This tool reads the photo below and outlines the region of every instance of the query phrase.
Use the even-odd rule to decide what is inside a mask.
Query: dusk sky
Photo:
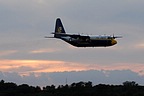
[[[144,9],[144,0],[0,0],[0,79],[10,82],[14,82],[19,84],[26,83],[32,85],[36,85],[43,86],[53,84],[57,85],[66,83],[66,78],[68,83],[83,81],[91,81],[95,84],[103,83],[110,84],[121,84],[125,81],[135,81],[140,84],[144,85]],[[89,35],[93,34],[94,35],[110,35],[123,36],[123,38],[117,39],[118,44],[110,47],[105,47],[79,48],[75,47],[61,40],[57,39],[47,39],[43,37],[48,36],[52,36],[50,33],[54,32],[55,22],[56,18],[61,18],[67,33],[76,33]]]

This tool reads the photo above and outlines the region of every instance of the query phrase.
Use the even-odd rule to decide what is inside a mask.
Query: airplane
[[[50,34],[54,34],[54,37],[47,37],[47,36],[44,38],[57,38],[63,40],[68,43],[76,47],[105,47],[112,46],[118,43],[117,42],[115,39],[118,38],[123,38],[120,36],[116,36],[116,38],[113,34],[113,36],[103,35],[97,35],[99,36],[91,35],[91,36],[80,34],[67,34],[63,26],[62,22],[60,18],[57,18],[56,21],[55,28],[55,32]]]

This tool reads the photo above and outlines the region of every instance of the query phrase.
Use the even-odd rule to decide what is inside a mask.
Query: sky
[[[10,82],[14,82],[20,84],[25,83],[36,86],[36,85],[41,86],[49,85],[53,84],[57,85],[82,81],[91,81],[95,84],[103,83],[110,84],[121,84],[125,81],[135,81],[140,84],[144,85],[144,29],[144,1],[142,0],[0,0],[0,67],[0,79]],[[44,36],[52,36],[50,33],[54,32],[55,22],[56,18],[61,18],[67,33],[76,33],[89,35],[93,34],[94,35],[111,35],[122,36],[123,38],[117,40],[119,44],[109,47],[99,48],[95,47],[89,48],[78,48],[71,45],[61,40],[57,39],[45,39]]]

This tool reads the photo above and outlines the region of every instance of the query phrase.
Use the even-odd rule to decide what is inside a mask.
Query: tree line
[[[115,85],[103,84],[93,85],[92,82],[88,81],[89,82],[84,82],[82,81],[77,83],[73,83],[69,85],[68,84],[64,85],[60,85],[57,87],[54,85],[46,86],[42,88],[41,88],[38,86],[29,86],[28,84],[24,84],[18,85],[14,83],[10,82],[6,82],[3,80],[1,80],[0,83],[0,96],[144,96],[144,86],[141,86],[134,81],[127,81],[122,83],[124,84],[120,85]]]

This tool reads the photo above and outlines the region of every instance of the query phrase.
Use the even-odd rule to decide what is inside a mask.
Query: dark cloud
[[[84,81],[92,81],[94,85],[95,84],[101,84],[99,83],[109,84],[122,84],[122,82],[127,81],[134,81],[142,85],[144,83],[143,81],[143,77],[139,76],[138,74],[133,72],[129,70],[125,70],[117,71],[119,70],[109,71],[103,70],[99,71],[95,70],[91,70],[87,71],[83,71],[75,72],[76,71],[70,72],[63,72],[45,73],[30,73],[29,75],[21,76],[17,73],[11,72],[13,73],[5,72],[1,72],[0,75],[1,78],[0,79],[2,79],[9,82],[15,82],[19,84],[26,83],[30,85],[32,85],[37,86],[37,85],[42,87],[53,84],[57,85],[66,84],[66,79],[67,81],[67,83],[70,84],[75,82]]]

